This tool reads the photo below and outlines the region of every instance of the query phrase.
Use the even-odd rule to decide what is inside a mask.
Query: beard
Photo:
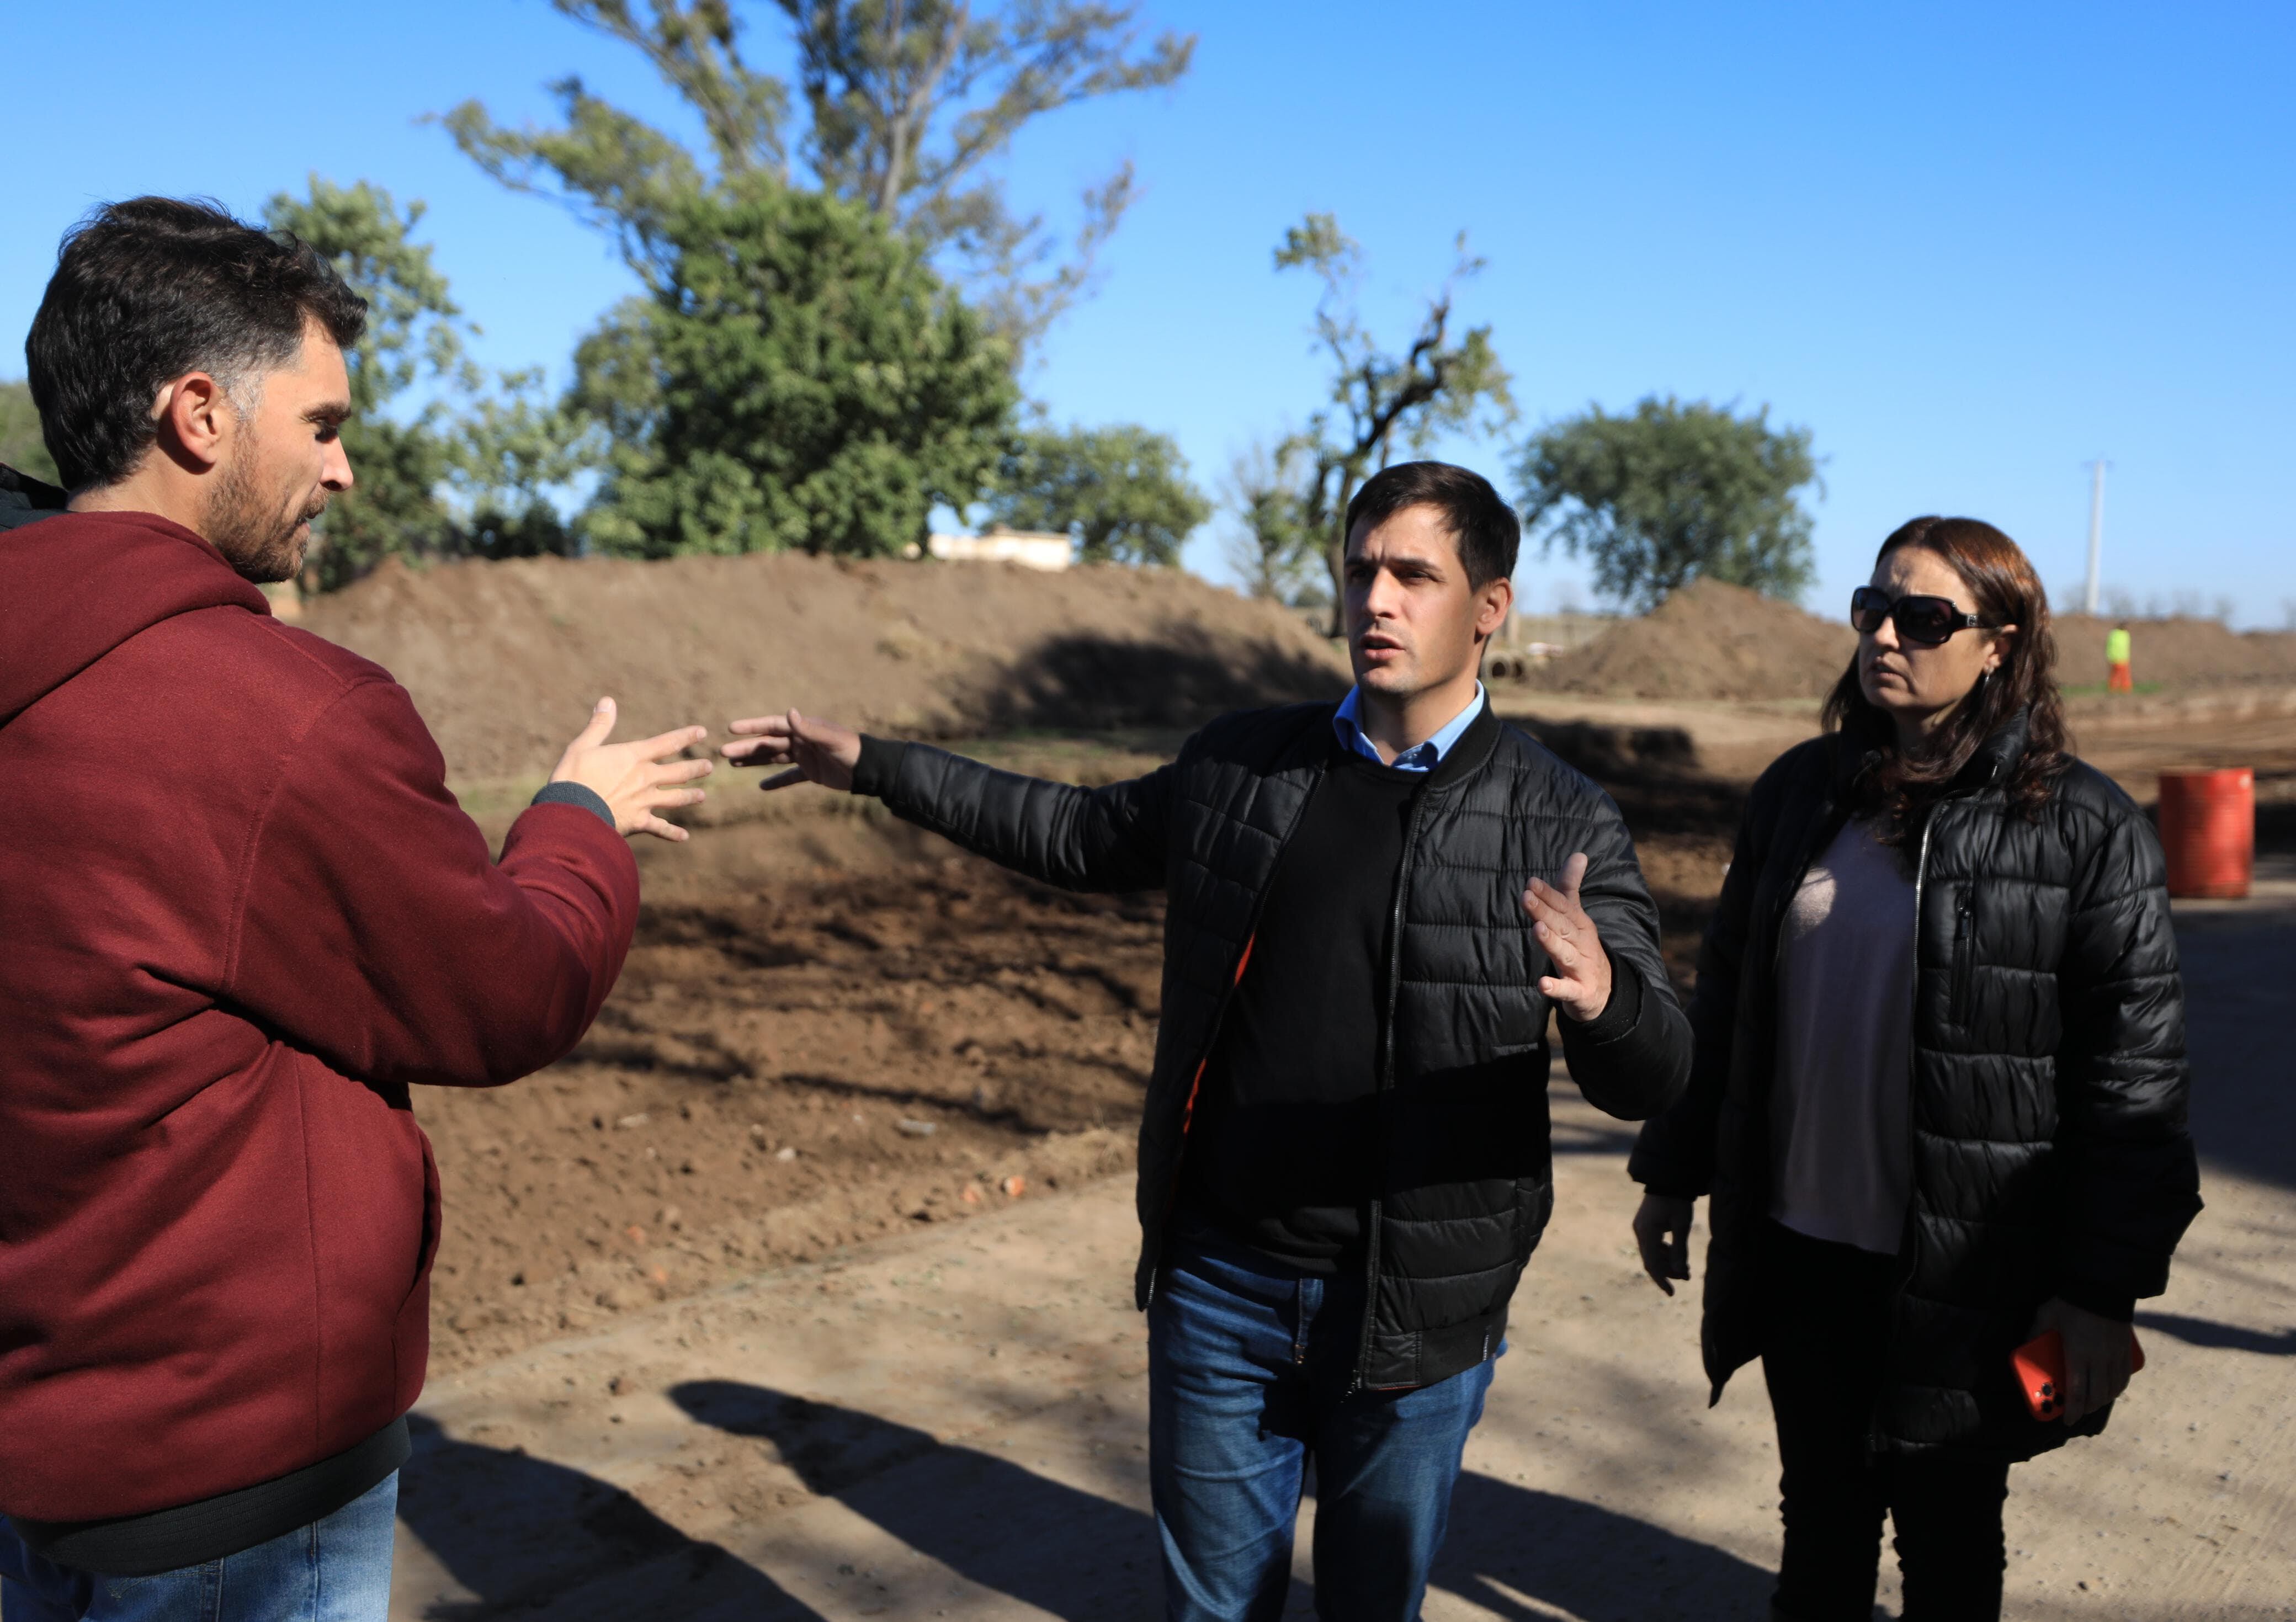
[[[300,569],[308,545],[308,524],[325,510],[329,495],[323,489],[299,504],[291,480],[266,479],[251,456],[242,454],[223,469],[204,517],[203,534],[242,578],[258,586],[291,580]]]

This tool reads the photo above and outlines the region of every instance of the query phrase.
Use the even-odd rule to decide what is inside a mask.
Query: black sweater
[[[1411,801],[1427,777],[1374,763],[1332,741],[1332,763],[1307,805],[1276,867],[1249,959],[1205,1069],[1183,1172],[1187,1208],[1225,1233],[1304,1272],[1361,1271],[1363,1224],[1374,1183],[1373,1134],[1391,914]]]

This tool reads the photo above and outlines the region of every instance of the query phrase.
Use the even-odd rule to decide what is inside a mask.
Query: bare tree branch
[[[1319,411],[1292,443],[1312,459],[1300,514],[1311,531],[1321,535],[1333,592],[1333,635],[1339,634],[1346,510],[1363,478],[1388,463],[1396,435],[1423,452],[1441,432],[1496,428],[1514,416],[1508,374],[1489,345],[1488,327],[1472,328],[1454,345],[1447,340],[1456,286],[1484,268],[1484,261],[1469,254],[1464,232],[1456,238],[1453,270],[1429,302],[1418,329],[1400,358],[1381,350],[1362,324],[1357,299],[1362,272],[1361,247],[1341,231],[1332,215],[1312,213],[1287,231],[1274,257],[1277,269],[1306,268],[1323,283],[1313,323],[1319,345],[1333,361],[1332,410]]]

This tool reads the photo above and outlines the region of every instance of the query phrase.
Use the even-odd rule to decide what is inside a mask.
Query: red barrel
[[[2250,767],[2160,774],[2159,831],[2166,858],[2169,892],[2172,897],[2240,899],[2248,897],[2252,875],[2255,825],[2253,774]]]

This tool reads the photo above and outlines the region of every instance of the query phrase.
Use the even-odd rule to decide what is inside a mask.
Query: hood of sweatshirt
[[[184,527],[149,512],[66,512],[0,533],[0,727],[131,637],[169,618],[202,609],[234,606],[267,616],[270,605],[261,591],[240,577],[209,542]]]

